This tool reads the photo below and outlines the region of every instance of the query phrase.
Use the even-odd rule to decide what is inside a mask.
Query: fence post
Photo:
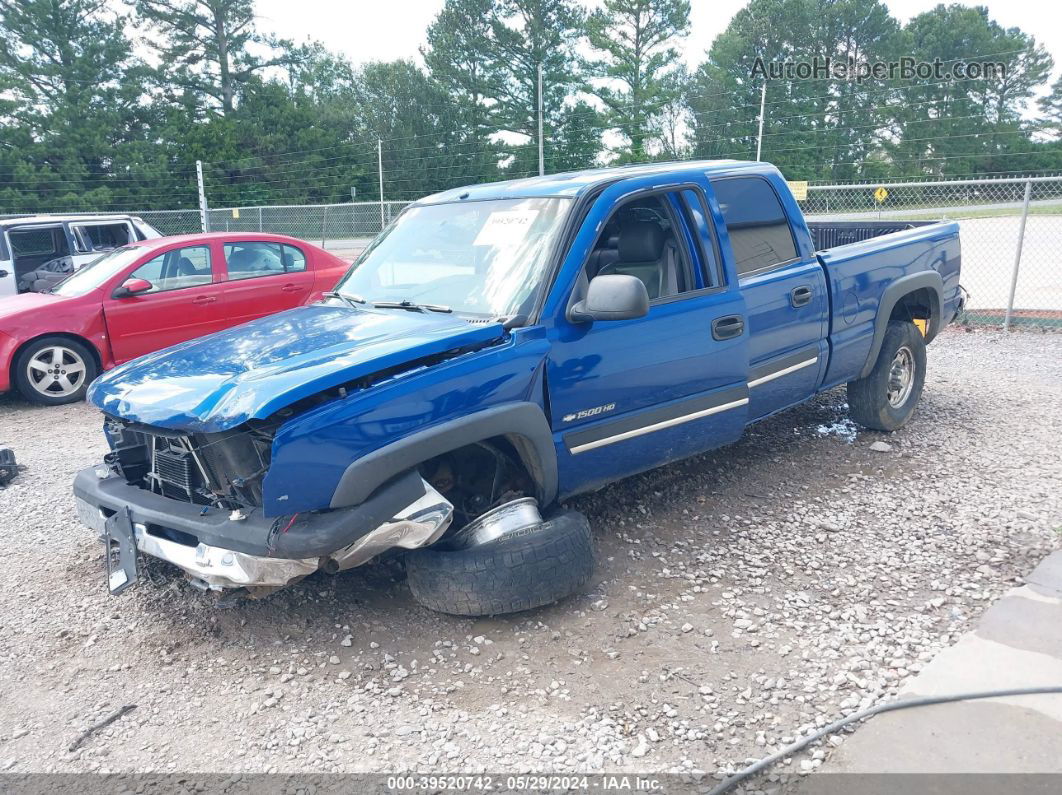
[[[202,162],[197,159],[196,164],[197,183],[199,198],[201,226],[201,231],[205,233],[210,231],[209,209],[206,198],[202,167]]]
[[[263,232],[263,213],[262,208],[260,205],[258,208],[259,232]]]
[[[325,246],[326,229],[328,214],[329,205],[324,205],[323,212],[322,222],[321,237],[321,247],[324,248]]]
[[[1023,246],[1023,242],[1030,203],[1032,186],[1031,179],[1025,185],[1022,214],[1020,223],[1016,250],[1009,295],[1003,327],[1005,332],[1009,330],[1015,299],[1016,289]]]

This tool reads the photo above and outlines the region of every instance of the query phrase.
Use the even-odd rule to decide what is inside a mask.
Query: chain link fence
[[[810,220],[955,220],[959,222],[962,257],[962,285],[970,292],[966,321],[977,323],[1062,327],[1062,184],[1062,176],[966,180],[920,181],[849,185],[810,185],[806,200],[799,202]]]
[[[970,292],[966,321],[977,323],[1062,327],[1062,180],[1062,176],[989,179],[810,185],[801,205],[809,220],[958,220],[960,227],[962,254],[962,285]],[[313,242],[352,260],[409,202],[388,201],[335,204],[216,208],[209,210],[209,228],[214,231],[266,232],[284,234]],[[166,235],[200,232],[202,225],[199,209],[132,211]]]
[[[287,235],[319,244],[328,249],[339,252],[353,252],[364,248],[409,202],[385,201],[319,205],[293,205],[222,208],[213,208],[208,211],[208,224],[211,231],[267,232]],[[200,232],[202,224],[199,210],[163,210],[134,213],[166,235],[185,234]]]

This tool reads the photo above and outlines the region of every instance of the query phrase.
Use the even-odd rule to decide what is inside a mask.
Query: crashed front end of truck
[[[237,429],[216,433],[184,433],[108,417],[104,429],[112,450],[100,465],[80,473],[75,484],[79,516],[84,523],[99,532],[106,546],[108,587],[117,594],[137,581],[137,552],[164,560],[184,570],[192,584],[205,590],[244,589],[250,595],[261,596],[320,570],[333,574],[363,563],[392,548],[411,549],[435,543],[451,524],[454,505],[414,472],[408,473],[362,504],[351,508],[266,517],[263,511],[263,478],[269,467],[273,437],[281,419],[249,422]]]
[[[251,596],[264,595],[319,570],[332,574],[357,566],[385,552],[431,546],[451,528],[456,513],[462,525],[495,502],[527,486],[511,471],[505,454],[484,443],[434,458],[365,462],[364,469],[351,470],[350,453],[327,441],[334,456],[332,476],[307,476],[299,461],[282,466],[271,498],[267,486],[279,430],[301,420],[320,438],[331,440],[333,418],[316,418],[332,410],[347,420],[369,401],[406,413],[403,400],[387,399],[396,387],[418,393],[425,377],[436,380],[436,367],[502,346],[510,337],[502,327],[469,324],[455,318],[425,318],[320,305],[292,311],[307,322],[303,331],[340,324],[347,348],[321,360],[330,363],[317,388],[300,378],[298,393],[274,383],[293,370],[290,339],[283,350],[257,349],[255,365],[236,375],[227,371],[224,388],[205,387],[203,395],[227,394],[241,408],[260,401],[259,411],[225,412],[218,401],[208,413],[193,417],[169,413],[152,402],[165,382],[151,362],[171,362],[176,354],[156,356],[102,377],[89,396],[104,412],[104,429],[110,450],[102,463],[78,473],[74,486],[80,520],[102,537],[107,551],[108,585],[117,594],[137,581],[137,554],[160,558],[182,569],[196,586],[208,590],[243,589]],[[373,328],[374,340],[400,338],[406,351],[402,363],[382,365],[363,353],[365,328]],[[226,334],[184,345],[185,355],[207,345],[215,369],[226,369],[214,350],[228,349]],[[425,448],[414,441],[395,445],[401,434],[390,434],[383,441],[415,453]],[[271,337],[281,315],[255,322],[265,337]],[[324,497],[305,498],[305,492],[332,477]],[[477,493],[496,485],[496,493],[484,500]],[[424,475],[449,493],[446,497]],[[138,366],[146,375],[135,378]]]

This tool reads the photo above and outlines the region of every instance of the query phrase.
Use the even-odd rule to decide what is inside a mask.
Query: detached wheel
[[[592,575],[593,557],[590,528],[583,514],[569,511],[560,513],[536,526],[518,530],[483,544],[459,550],[429,548],[409,553],[405,559],[409,585],[415,599],[424,606],[439,612],[464,616],[498,615],[528,610],[558,601],[585,587]]]
[[[891,432],[905,425],[913,414],[923,389],[927,362],[925,340],[915,324],[905,321],[893,321],[888,324],[877,360],[872,371],[864,378],[849,382],[847,388],[850,415],[856,422],[870,429]]]
[[[16,388],[27,401],[43,405],[59,405],[83,400],[89,383],[96,377],[98,370],[93,354],[84,344],[64,337],[53,336],[40,339],[32,343],[17,356],[14,369],[14,380]]]

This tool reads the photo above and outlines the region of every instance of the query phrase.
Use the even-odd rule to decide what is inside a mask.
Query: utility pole
[[[384,181],[382,159],[382,141],[378,137],[378,163],[379,185],[380,217],[380,230],[382,231],[385,225],[384,195]]]
[[[761,89],[761,94],[759,116],[757,142],[756,151],[756,160],[759,161],[761,157],[762,140],[763,134],[767,80],[765,76]]]
[[[544,110],[543,89],[543,75],[541,61],[537,66],[537,130],[538,146],[539,176],[544,175],[544,153],[543,130],[543,114]]]
[[[202,167],[202,161],[196,160],[196,170],[202,232],[206,233],[210,231],[209,210],[206,197],[204,183]]]

